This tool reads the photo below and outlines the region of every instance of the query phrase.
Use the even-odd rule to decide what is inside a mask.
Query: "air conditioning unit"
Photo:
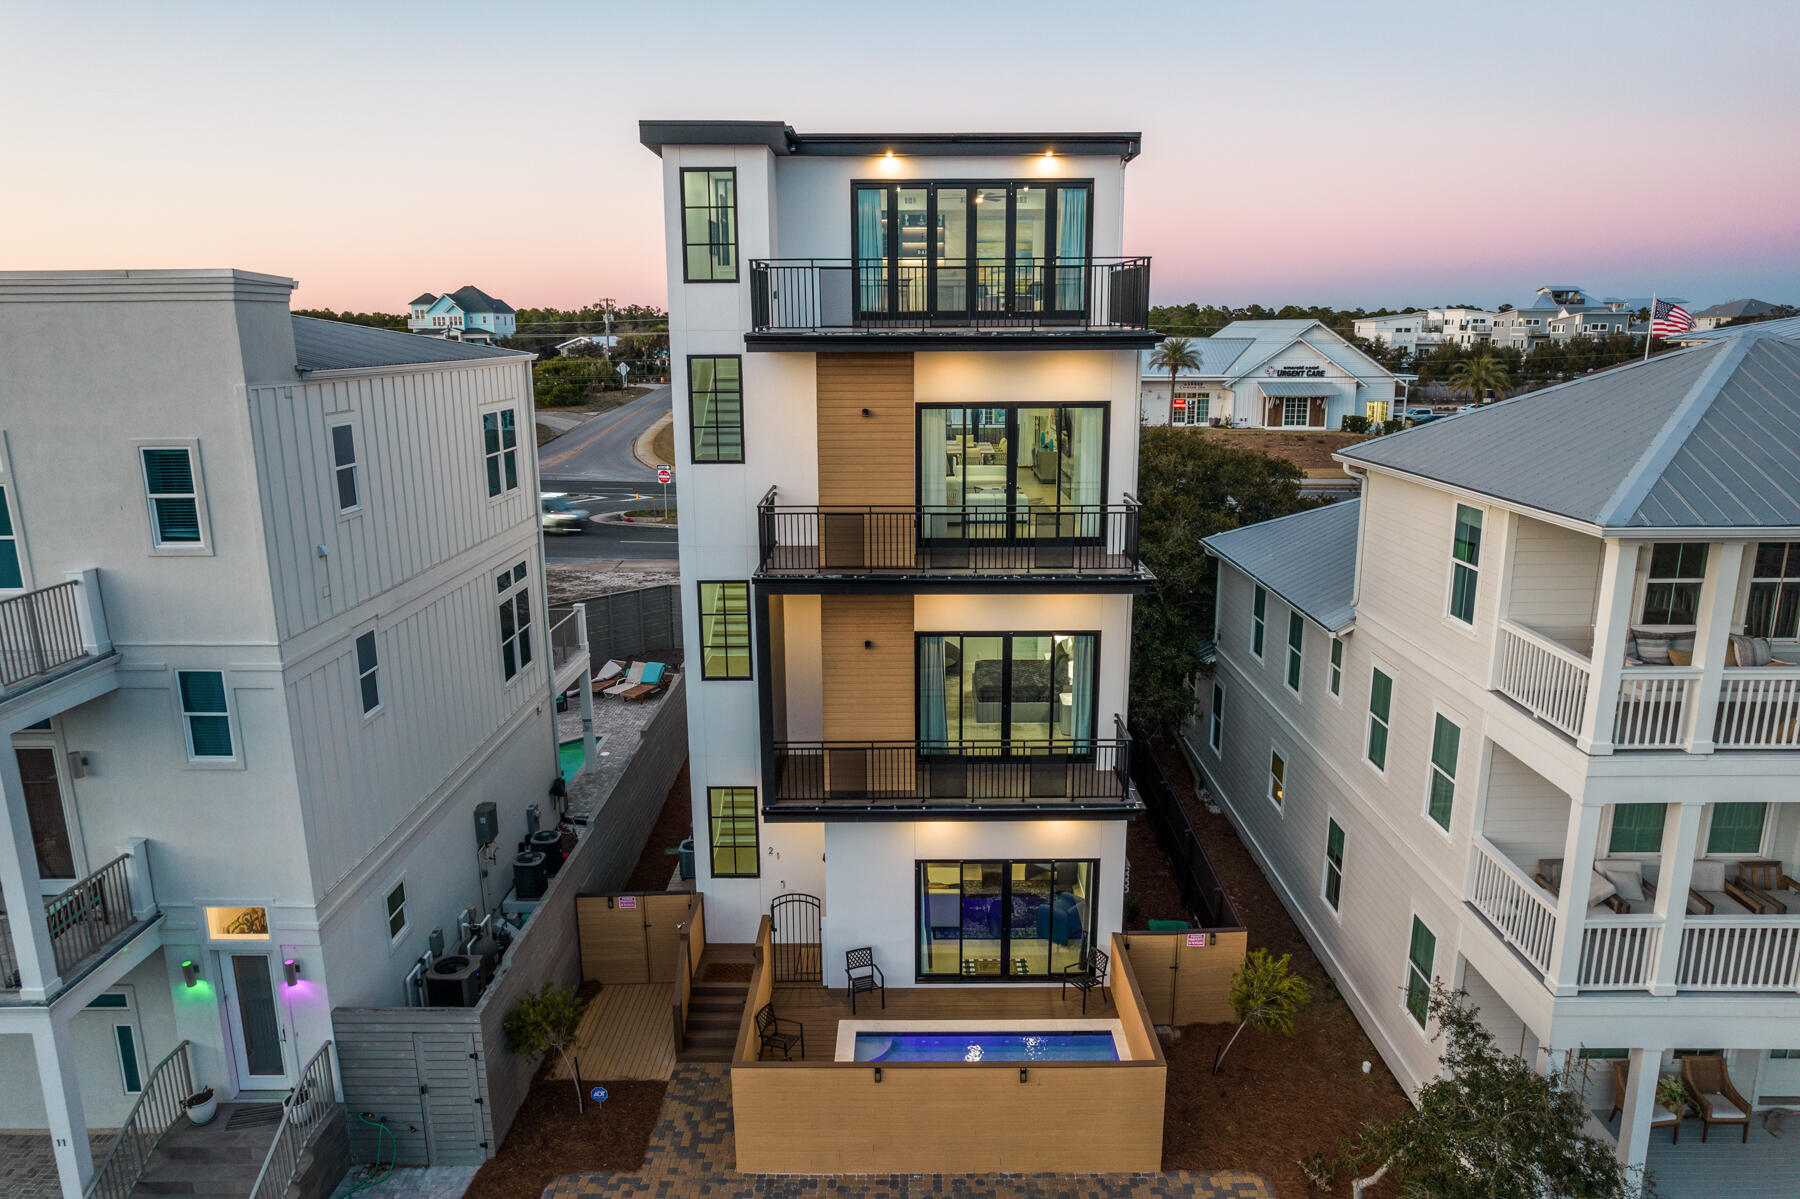
[[[424,974],[425,994],[425,1005],[435,1007],[470,1007],[475,1005],[481,993],[482,983],[478,959],[460,955],[451,955],[437,959]]]

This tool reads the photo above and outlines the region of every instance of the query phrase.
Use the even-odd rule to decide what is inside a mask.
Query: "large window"
[[[1392,697],[1392,679],[1379,668],[1372,668],[1371,688],[1366,745],[1366,759],[1378,770],[1385,771]]]
[[[177,680],[182,717],[186,729],[188,757],[193,761],[230,759],[235,756],[224,675],[218,671],[177,671]]]
[[[989,182],[860,182],[853,186],[855,295],[858,317],[936,316],[967,319],[971,314],[1077,316],[1087,310],[1091,231],[1091,184],[1084,182]]]
[[[683,168],[681,175],[684,281],[690,283],[735,282],[738,278],[738,235],[736,213],[735,168]]]
[[[1427,814],[1431,820],[1445,830],[1449,830],[1454,802],[1461,729],[1454,723],[1441,714],[1436,714],[1431,754],[1430,781],[1427,803]]]
[[[1704,543],[1660,543],[1653,546],[1640,623],[1648,625],[1679,626],[1694,625],[1697,619],[1698,599],[1705,571],[1707,547]]]
[[[1098,635],[1094,633],[1018,633],[920,634],[917,638],[918,739],[925,745],[959,746],[979,752],[1038,751],[1053,747],[1078,750],[1094,737],[1097,714]]]
[[[917,971],[920,979],[999,978],[1050,978],[1082,960],[1092,941],[1098,863],[1090,860],[1035,860],[1031,861],[921,861],[917,863]]]
[[[1340,906],[1345,843],[1345,832],[1335,819],[1328,819],[1328,830],[1322,887],[1322,896],[1333,911],[1338,911]]]
[[[923,405],[918,407],[918,499],[925,509],[924,532],[927,539],[1040,539],[1095,540],[1104,534],[1103,507],[1106,497],[1108,433],[1106,404],[972,408]]]
[[[742,463],[744,459],[741,377],[741,359],[734,356],[689,356],[689,379],[691,458],[695,463]]]
[[[1405,1008],[1422,1029],[1426,1026],[1428,1014],[1435,953],[1435,934],[1415,915],[1412,922],[1406,981]]]
[[[1658,854],[1662,847],[1666,806],[1661,804],[1639,803],[1614,805],[1613,809],[1608,853],[1613,854]]]
[[[150,510],[154,544],[157,548],[198,546],[203,543],[200,515],[200,499],[191,450],[184,447],[142,447],[140,452],[147,497]]]
[[[1290,612],[1288,631],[1288,648],[1286,670],[1286,686],[1298,695],[1301,690],[1301,685],[1304,620],[1298,612]]]
[[[759,872],[757,833],[756,794],[754,787],[708,787],[710,863],[712,877],[756,877]]]
[[[703,680],[749,680],[752,676],[748,584],[744,582],[704,582],[699,585],[699,607]]]
[[[19,589],[23,587],[22,565],[10,509],[7,500],[7,488],[0,484],[0,590]]]
[[[1759,543],[1755,554],[1745,620],[1745,634],[1752,636],[1789,640],[1800,636],[1800,543]]]
[[[1478,577],[1482,527],[1482,510],[1459,504],[1457,509],[1453,547],[1452,577],[1449,604],[1449,615],[1464,623],[1473,625]]]
[[[1707,855],[1753,855],[1761,852],[1767,805],[1762,802],[1733,802],[1714,804],[1712,808],[1706,851]]]
[[[509,407],[484,413],[482,417],[487,489],[488,497],[497,497],[518,487],[516,410]]]
[[[508,570],[499,571],[495,580],[500,597],[498,607],[503,673],[505,680],[511,680],[533,661],[531,605],[526,563],[521,561]]]

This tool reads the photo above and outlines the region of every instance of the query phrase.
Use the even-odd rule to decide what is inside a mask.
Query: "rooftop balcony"
[[[1149,328],[1149,258],[1016,258],[903,262],[816,258],[751,261],[752,331],[744,338],[750,350],[915,349],[992,346],[998,348],[1045,347],[1115,349],[1149,348],[1161,338]]]

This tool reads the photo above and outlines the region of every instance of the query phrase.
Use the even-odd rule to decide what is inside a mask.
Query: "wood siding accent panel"
[[[817,424],[819,503],[823,505],[911,505],[916,501],[914,367],[913,354],[873,353],[830,353],[817,355]]]
[[[915,665],[913,596],[907,595],[851,596],[822,596],[821,615],[823,726],[825,741],[913,740],[915,724]]]

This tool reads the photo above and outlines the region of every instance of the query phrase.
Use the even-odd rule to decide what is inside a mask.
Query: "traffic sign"
[[[657,470],[657,481],[661,484],[666,485],[672,481],[672,472],[668,466],[660,466]]]

